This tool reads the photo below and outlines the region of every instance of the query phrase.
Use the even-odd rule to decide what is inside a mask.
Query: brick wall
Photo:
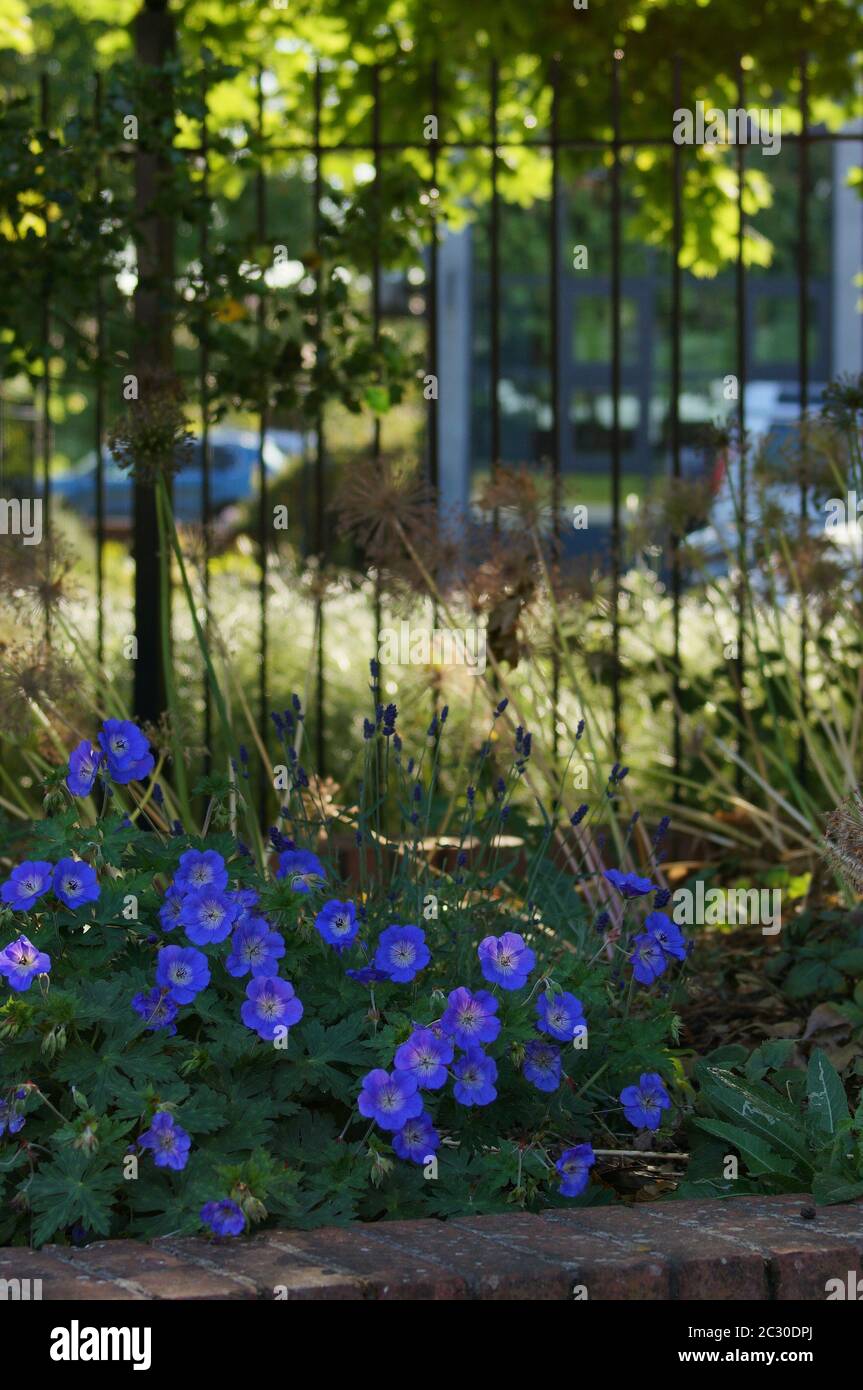
[[[381,1299],[656,1300],[825,1300],[828,1279],[863,1278],[863,1203],[815,1209],[805,1195],[706,1202],[683,1201],[588,1209],[556,1210],[537,1215],[515,1213],[449,1221],[402,1221],[309,1231],[273,1230],[248,1238],[214,1242],[202,1237],[100,1242],[83,1248],[51,1246],[37,1252],[13,1247],[0,1250],[0,1279],[40,1280],[43,1300]]]

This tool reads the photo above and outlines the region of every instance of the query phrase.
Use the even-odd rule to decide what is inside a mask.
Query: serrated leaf
[[[89,1234],[105,1236],[111,1231],[111,1209],[118,1180],[116,1172],[96,1168],[88,1156],[72,1149],[65,1149],[50,1163],[43,1166],[25,1187],[34,1213],[33,1239],[35,1244],[40,1245],[73,1224],[80,1223]]]

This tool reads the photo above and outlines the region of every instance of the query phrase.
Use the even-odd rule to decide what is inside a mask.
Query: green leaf
[[[38,1246],[69,1226],[80,1222],[89,1234],[105,1236],[110,1233],[112,1204],[118,1177],[116,1172],[96,1167],[91,1157],[67,1147],[49,1164],[42,1167],[25,1188],[36,1218],[33,1228],[33,1240]]]
[[[708,1133],[726,1141],[745,1158],[747,1167],[753,1175],[772,1174],[793,1178],[798,1175],[798,1171],[793,1164],[780,1158],[763,1140],[749,1130],[723,1121],[698,1118],[693,1122]]]
[[[761,1080],[768,1070],[783,1067],[792,1056],[796,1043],[792,1040],[779,1039],[770,1041],[763,1044],[752,1053],[745,1066],[745,1073],[747,1078],[754,1081]]]
[[[857,976],[863,975],[863,947],[849,947],[832,956],[832,963],[835,968],[845,973]]]
[[[375,414],[384,415],[389,411],[391,403],[390,393],[385,387],[371,386],[365,390],[365,402]]]
[[[824,1051],[816,1047],[811,1054],[807,1074],[807,1094],[810,1114],[815,1120],[819,1128],[830,1134],[834,1134],[840,1121],[849,1117],[849,1111],[843,1083]]]
[[[802,998],[818,993],[828,995],[842,991],[844,984],[843,974],[826,963],[818,960],[801,961],[793,966],[784,983],[784,992],[792,999]]]
[[[701,1082],[703,1096],[722,1116],[740,1124],[760,1137],[783,1157],[790,1156],[811,1172],[813,1163],[797,1112],[768,1086],[753,1082],[744,1083],[730,1073],[706,1065],[697,1067],[696,1074]]]
[[[817,1204],[826,1205],[853,1201],[863,1196],[863,1181],[851,1182],[834,1173],[828,1171],[816,1175],[812,1185],[812,1194]]]

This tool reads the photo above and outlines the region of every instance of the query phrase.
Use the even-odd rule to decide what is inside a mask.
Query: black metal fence
[[[544,458],[530,461],[548,472],[555,536],[562,526],[562,461],[569,456],[564,392],[574,386],[561,345],[564,270],[561,214],[563,160],[567,152],[587,152],[606,170],[608,275],[597,280],[610,304],[610,337],[607,368],[611,405],[607,458],[610,498],[608,562],[610,572],[611,698],[615,747],[620,747],[623,712],[621,649],[621,590],[624,583],[621,402],[623,389],[624,205],[627,152],[655,148],[669,153],[668,205],[670,214],[670,314],[664,326],[670,346],[668,456],[671,479],[680,479],[682,443],[680,404],[685,368],[682,353],[684,270],[681,264],[685,225],[684,176],[692,152],[672,138],[672,112],[685,106],[685,69],[681,58],[668,61],[668,120],[664,129],[648,133],[627,126],[621,83],[622,54],[610,55],[607,74],[608,134],[593,139],[562,127],[560,93],[566,75],[555,61],[547,74],[551,97],[549,129],[536,137],[526,133],[517,144],[546,155],[550,164],[547,233],[548,357],[545,366],[551,415]],[[308,141],[283,143],[264,134],[265,91],[263,73],[256,81],[257,127],[248,131],[243,155],[255,161],[254,210],[256,240],[268,241],[268,195],[272,161],[289,156],[313,161],[311,226],[318,300],[317,329],[319,346],[327,330],[320,311],[321,211],[327,158],[352,152],[370,154],[377,186],[388,156],[418,151],[427,159],[431,228],[426,250],[427,288],[425,299],[427,371],[437,378],[442,353],[439,307],[439,184],[451,156],[473,150],[488,157],[490,180],[486,223],[488,278],[488,444],[490,465],[502,457],[501,387],[504,346],[501,327],[506,276],[501,257],[501,229],[506,206],[501,190],[501,164],[510,143],[497,124],[501,72],[493,60],[487,73],[488,134],[468,141],[447,120],[447,101],[436,65],[425,74],[429,108],[439,118],[435,138],[388,140],[382,136],[382,68],[353,72],[354,89],[367,87],[371,108],[370,135],[327,143],[324,118],[328,73],[323,64],[314,70]],[[826,141],[860,140],[860,136],[814,128],[810,122],[806,59],[799,59],[800,131],[781,136],[796,152],[796,230],[797,364],[801,414],[807,410],[812,372],[810,349],[812,150]],[[746,387],[750,376],[744,173],[750,156],[742,140],[735,145],[737,254],[733,270],[737,429],[746,430]],[[257,559],[259,568],[259,669],[257,697],[262,735],[266,737],[270,699],[268,568],[271,564],[269,490],[263,450],[269,412],[263,395],[259,415]],[[104,372],[96,372],[90,384],[97,461],[95,531],[99,657],[104,655],[102,609],[105,599],[102,557],[105,539],[102,453],[106,424]],[[314,422],[313,499],[310,550],[324,561],[327,554],[327,420],[322,409]],[[669,561],[673,620],[672,666],[674,670],[672,748],[675,771],[680,771],[680,619],[684,585],[680,559],[681,537],[672,536]],[[45,372],[35,416],[46,502],[50,502],[51,298],[47,291],[42,302]],[[199,334],[197,391],[202,411],[203,511],[205,523],[212,521],[209,430],[210,360],[206,326]],[[317,599],[315,733],[319,768],[324,769],[326,748],[325,697],[326,607]],[[199,259],[207,263],[211,197],[208,185],[210,122],[203,120],[199,145],[184,143],[183,152],[201,170]],[[438,484],[442,401],[428,402],[425,453],[430,484]],[[159,698],[142,650],[136,714],[152,718]],[[379,250],[372,265],[371,314],[375,340],[381,334],[383,266]],[[733,675],[741,701],[748,663],[742,602]],[[148,564],[157,546],[156,535],[135,529],[136,565]],[[104,347],[105,303],[101,288],[94,304],[97,355]],[[91,118],[97,129],[104,123],[102,84],[97,78]],[[381,427],[377,416],[369,429],[371,458],[381,458]],[[44,78],[39,96],[41,123],[50,121],[51,92]],[[745,71],[739,66],[737,106],[746,109]],[[207,68],[200,72],[201,102],[209,102]],[[554,706],[560,697],[560,664],[554,660]],[[745,507],[746,477],[741,454],[740,488]],[[257,310],[262,324],[268,308],[261,293]],[[204,566],[206,592],[209,597],[210,550]],[[806,669],[806,631],[800,649],[801,668]],[[209,746],[210,711],[207,705],[205,741]]]

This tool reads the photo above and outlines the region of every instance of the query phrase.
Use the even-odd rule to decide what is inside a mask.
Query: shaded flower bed
[[[199,1230],[232,1236],[268,1220],[298,1225],[613,1200],[613,1191],[591,1177],[605,1148],[617,1152],[677,1121],[681,1096],[672,988],[687,952],[680,932],[660,907],[668,893],[643,874],[558,867],[548,851],[556,821],[546,812],[529,858],[514,868],[500,845],[530,754],[530,735],[519,729],[509,770],[496,767],[491,738],[482,746],[462,797],[456,833],[463,847],[443,870],[420,849],[433,827],[447,710],[435,720],[420,756],[407,758],[396,730],[396,710],[380,710],[366,735],[366,775],[351,822],[356,844],[369,847],[379,872],[340,882],[326,814],[315,815],[293,737],[301,710],[298,701],[274,721],[284,740],[291,785],[268,847],[257,857],[237,836],[233,818],[243,794],[243,758],[230,778],[210,780],[206,837],[191,837],[178,822],[161,834],[145,808],[162,803],[160,787],[141,788],[154,767],[148,743],[136,726],[114,719],[72,752],[61,787],[4,884],[0,970],[10,991],[0,1013],[2,1240],[43,1242]],[[576,854],[596,829],[582,807],[565,826]],[[626,770],[614,767],[601,815],[607,815]]]

